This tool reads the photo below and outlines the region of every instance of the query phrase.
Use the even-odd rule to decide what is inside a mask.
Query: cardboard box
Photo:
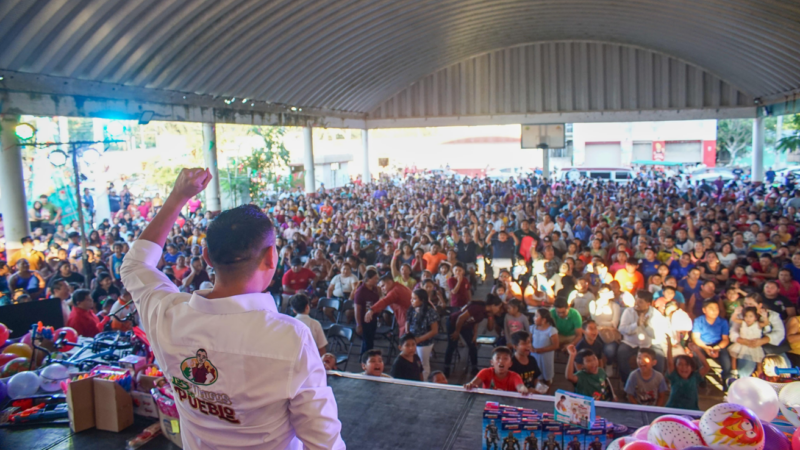
[[[113,381],[101,379],[94,379],[95,425],[97,429],[109,431],[118,432],[133,424],[133,407],[131,395],[127,392],[117,383]]]
[[[158,419],[158,408],[151,394],[132,390],[131,395],[133,402],[133,414],[145,417]]]
[[[76,433],[91,428],[95,427],[94,385],[94,380],[90,378],[73,381],[69,384],[67,395],[68,411],[71,430]]]
[[[76,433],[93,427],[102,430],[118,432],[133,424],[133,402],[130,394],[114,381],[91,378],[72,381],[69,385],[67,395],[68,409],[71,430]]]
[[[162,434],[174,444],[183,449],[180,431],[180,423],[178,418],[171,417],[163,413],[160,408],[157,408]]]
[[[157,382],[165,377],[161,376],[157,377],[140,374],[136,377],[137,383],[137,390],[149,393],[153,387],[157,387]]]

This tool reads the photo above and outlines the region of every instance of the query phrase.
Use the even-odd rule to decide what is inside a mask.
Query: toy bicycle
[[[47,355],[42,366],[57,363],[74,367],[81,371],[87,371],[98,365],[117,365],[118,361],[128,355],[146,356],[149,363],[153,361],[153,356],[145,332],[135,325],[131,331],[105,331],[97,334],[91,342],[81,343],[68,341],[66,336],[67,332],[62,330],[55,338],[54,347],[59,351],[68,346],[80,349],[65,359],[57,359],[46,349],[35,344],[37,336],[37,329],[35,325],[32,330],[32,341],[35,351],[43,351]],[[134,311],[128,314],[123,318],[118,317],[115,313],[109,315],[121,322],[133,321]],[[128,302],[119,310],[121,311],[132,302]]]

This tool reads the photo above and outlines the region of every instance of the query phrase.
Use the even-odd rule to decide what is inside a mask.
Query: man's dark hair
[[[428,382],[434,382],[436,376],[440,374],[444,375],[444,373],[442,371],[438,370],[431,372],[428,377]]]
[[[308,306],[309,304],[309,299],[303,294],[298,294],[291,297],[290,302],[291,305],[296,314],[303,314]]]
[[[268,248],[275,245],[275,233],[273,225],[269,218],[256,205],[244,205],[223,212],[209,225],[206,239],[209,259],[220,275],[237,273],[248,276],[261,260]]]
[[[583,329],[586,330],[588,326],[592,324],[596,324],[596,322],[592,319],[587,319],[583,321],[582,326]]]
[[[394,279],[391,274],[392,273],[388,273],[386,274],[380,278],[379,282],[395,281],[394,280]]]
[[[32,243],[33,243],[33,240],[31,236],[26,236],[21,239],[21,244]]]
[[[74,291],[72,295],[72,299],[73,305],[79,304],[80,303],[86,300],[87,297],[90,298],[90,291],[87,289],[79,289],[75,291]]]
[[[520,331],[513,333],[511,336],[511,341],[512,345],[516,347],[517,346],[531,337],[530,333],[526,331]]]
[[[485,302],[487,306],[496,306],[502,304],[503,302],[499,297],[493,294],[487,294],[486,302]]]
[[[583,364],[584,360],[586,357],[597,356],[591,349],[587,348],[579,350],[576,355],[575,362],[579,364]]]
[[[655,360],[657,356],[656,352],[651,348],[639,348],[637,353],[645,354]]]
[[[374,356],[378,356],[382,357],[382,351],[379,349],[372,349],[367,351],[362,355],[361,360],[362,364],[367,364],[368,360],[372,357]]]
[[[636,298],[641,299],[647,302],[648,303],[652,303],[653,299],[653,295],[651,292],[644,290],[638,290],[636,293]]]
[[[492,357],[493,357],[498,354],[504,354],[510,356],[508,357],[512,357],[513,353],[508,347],[504,346],[498,346],[493,349],[492,353]]]
[[[415,336],[411,333],[405,333],[405,334],[401,336],[399,342],[401,345],[405,343],[406,341],[411,340],[415,340],[416,342]]]
[[[567,299],[562,297],[557,297],[554,302],[554,307],[557,309],[566,308],[570,307],[569,306]]]

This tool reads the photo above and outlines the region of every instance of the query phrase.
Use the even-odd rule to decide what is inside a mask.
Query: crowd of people
[[[268,289],[282,312],[291,313],[310,327],[326,368],[337,368],[321,322],[351,325],[361,341],[361,363],[364,374],[447,383],[458,347],[466,346],[471,381],[465,386],[547,393],[555,378],[555,357],[560,351],[568,361],[565,377],[575,384],[576,392],[602,399],[697,409],[698,388],[712,372],[724,390],[735,377],[758,376],[777,382],[776,367],[788,367],[800,354],[800,321],[796,314],[800,296],[800,250],[797,245],[800,193],[789,179],[786,185],[758,185],[740,181],[696,183],[648,169],[624,185],[589,179],[549,182],[538,176],[497,182],[485,178],[389,177],[307,195],[292,190],[263,207],[277,228],[278,269]],[[87,267],[83,267],[79,234],[74,224],[66,228],[56,220],[60,211],[47,207],[46,198],[36,202],[41,215],[31,217],[34,235],[23,240],[23,249],[0,262],[0,302],[13,303],[56,297],[62,299],[66,323],[88,337],[105,328],[126,325],[107,319],[114,308],[131,307],[118,271],[128,248],[160,206],[155,199],[133,200],[128,192],[112,218],[97,224],[88,236]],[[212,288],[216,275],[202,258],[206,229],[213,218],[197,198],[191,202],[170,233],[158,267],[185,292]],[[383,353],[374,346],[379,326],[392,328],[398,353],[386,375]],[[447,341],[442,371],[431,370],[431,353],[437,335]],[[492,367],[481,370],[478,363],[478,345],[493,345]],[[625,391],[615,394],[607,378],[618,374]],[[476,289],[486,283],[489,295],[476,296]],[[493,337],[478,344],[480,332]],[[339,299],[338,309],[325,301]]]

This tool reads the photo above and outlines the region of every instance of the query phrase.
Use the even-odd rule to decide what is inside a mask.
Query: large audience
[[[800,250],[798,246],[800,192],[789,178],[785,185],[753,184],[743,181],[701,183],[643,168],[631,182],[621,185],[600,180],[548,181],[537,175],[504,181],[483,178],[425,177],[415,174],[381,178],[306,195],[295,189],[262,206],[275,224],[279,259],[274,279],[267,289],[281,312],[294,315],[310,327],[326,368],[335,370],[338,356],[329,353],[326,332],[334,322],[353,329],[360,341],[360,364],[364,374],[445,383],[463,346],[470,388],[480,387],[523,392],[548,392],[556,376],[566,376],[578,393],[602,399],[697,409],[698,387],[714,379],[723,390],[737,377],[758,376],[775,383],[782,380],[775,368],[788,367],[800,357]],[[0,305],[60,298],[66,324],[89,338],[106,329],[125,329],[131,325],[116,318],[131,311],[130,296],[120,282],[119,268],[129,247],[163,203],[160,197],[136,199],[125,187],[112,206],[112,219],[95,223],[88,237],[85,263],[77,223],[62,225],[59,210],[44,197],[36,201],[30,215],[33,235],[22,240],[22,249],[10,255],[0,252]],[[158,268],[186,293],[214,286],[215,274],[202,258],[206,230],[213,217],[196,198],[188,206],[171,231]],[[376,344],[388,331],[397,356],[389,367]],[[446,341],[443,371],[430,370],[436,340]],[[492,346],[491,367],[479,368],[478,347]],[[559,352],[567,362],[566,372],[555,374],[555,360]],[[625,392],[614,392],[608,376],[619,376]],[[475,295],[480,286],[489,295]],[[87,195],[86,209],[94,209]]]

